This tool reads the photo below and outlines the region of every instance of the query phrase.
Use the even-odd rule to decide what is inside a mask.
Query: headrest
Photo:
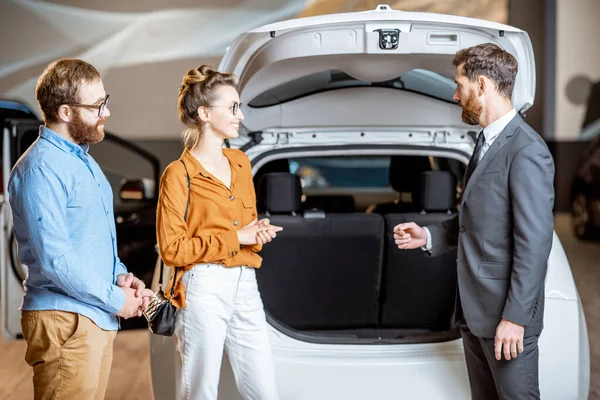
[[[274,172],[263,175],[258,184],[257,193],[259,213],[282,214],[290,214],[298,212],[301,208],[302,189],[300,179],[297,175],[286,172]]]
[[[421,173],[421,207],[426,211],[440,211],[455,210],[457,201],[456,196],[456,189],[457,183],[456,176],[452,173],[448,171],[429,171]]]
[[[290,170],[289,163],[287,159],[277,159],[267,163],[258,170],[254,177],[254,182],[256,187],[258,187],[258,184],[263,175],[268,173],[279,172],[289,172]]]
[[[389,169],[389,183],[395,191],[401,193],[406,192],[415,194],[419,194],[420,181],[422,172],[431,170],[431,166],[428,157],[424,156],[392,156]],[[417,202],[418,199],[413,198],[413,202]]]

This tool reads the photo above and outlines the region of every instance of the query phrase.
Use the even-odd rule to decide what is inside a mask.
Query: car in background
[[[328,15],[285,21],[258,28],[240,36],[229,47],[218,70],[238,75],[241,102],[246,104],[240,137],[229,144],[247,152],[257,186],[258,210],[285,229],[260,252],[264,262],[256,275],[267,317],[280,399],[464,399],[471,398],[460,332],[450,323],[456,299],[456,251],[430,258],[420,249],[398,251],[391,230],[398,223],[412,220],[422,225],[439,222],[456,215],[465,168],[474,148],[474,128],[461,122],[461,108],[451,99],[454,91],[452,59],[457,50],[490,41],[512,53],[520,64],[512,99],[516,110],[522,114],[533,105],[535,89],[535,61],[528,33],[514,27],[476,19],[445,15],[395,11],[384,5],[374,11]],[[584,399],[588,398],[590,370],[589,347],[585,318],[569,264],[559,239],[554,233],[546,280],[544,329],[539,342],[540,395],[545,399]],[[181,360],[174,337],[150,336],[150,356],[155,400],[176,399],[175,386]],[[225,353],[220,378],[219,399],[241,399]],[[302,188],[301,193],[278,193],[283,188]]]
[[[579,239],[600,239],[600,81],[592,86],[591,94],[588,99],[587,108],[582,131],[578,141],[589,141],[576,175],[572,185],[571,198],[573,231]]]
[[[600,239],[600,134],[590,141],[588,147],[583,155],[583,160],[573,183],[572,197],[573,229],[576,236],[581,239]]]
[[[119,257],[128,269],[150,286],[152,282],[156,258],[155,214],[159,188],[153,183],[159,180],[160,164],[156,157],[136,145],[106,131],[103,142],[91,147],[90,152],[98,162],[111,184],[114,196],[114,212],[116,225]],[[0,100],[1,163],[0,224],[3,235],[0,239],[0,304],[2,308],[2,337],[6,340],[21,337],[20,308],[24,291],[22,283],[27,277],[27,266],[20,263],[17,253],[17,243],[12,231],[12,217],[7,196],[8,177],[12,168],[18,159],[39,136],[39,127],[43,122],[39,121],[29,106],[17,101]],[[146,327],[146,322],[142,317],[122,321],[122,329]]]

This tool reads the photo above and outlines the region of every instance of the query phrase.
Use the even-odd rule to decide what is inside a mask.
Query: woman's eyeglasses
[[[236,116],[239,110],[241,110],[243,105],[242,103],[234,102],[233,104],[227,105],[211,105],[207,107],[227,107],[231,109],[233,115]]]

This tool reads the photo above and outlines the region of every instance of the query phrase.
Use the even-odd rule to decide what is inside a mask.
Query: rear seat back
[[[304,210],[309,210],[314,208],[319,209],[327,213],[351,213],[355,212],[355,201],[353,195],[315,195],[311,196],[307,196],[303,206]]]
[[[421,208],[425,212],[417,213],[389,214],[385,216],[385,234],[386,238],[381,297],[380,301],[382,305],[380,325],[383,328],[416,328],[440,330],[448,329],[455,303],[456,287],[456,250],[451,251],[437,257],[429,257],[422,249],[400,250],[394,242],[393,229],[398,224],[411,221],[422,226],[441,222],[456,215],[456,178],[452,173],[445,171],[429,171],[421,174]]]
[[[260,254],[263,258],[262,267],[257,270],[257,280],[266,311],[279,321],[295,329],[318,330],[376,328],[378,323],[380,280],[383,261],[384,221],[380,215],[370,214],[329,214],[310,211],[310,215],[297,215],[301,193],[297,190],[300,180],[295,174],[266,174],[261,178],[257,191],[261,207],[268,215],[272,224],[279,225],[284,228],[274,241],[264,246]],[[287,193],[282,189],[288,188]],[[293,196],[288,195],[291,190]]]

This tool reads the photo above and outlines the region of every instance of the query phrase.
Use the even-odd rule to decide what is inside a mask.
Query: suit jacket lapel
[[[507,138],[513,135],[517,128],[523,121],[519,115],[517,114],[505,128],[497,137],[488,149],[479,163],[473,172],[465,189],[462,196],[461,205],[464,203],[473,186],[494,157],[507,142]]]

